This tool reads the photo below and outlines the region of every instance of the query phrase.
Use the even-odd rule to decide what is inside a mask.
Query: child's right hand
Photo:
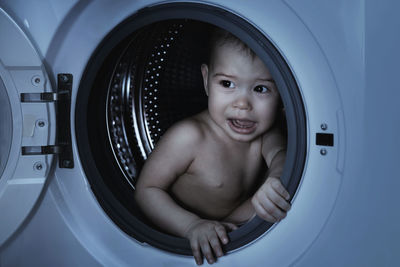
[[[231,231],[237,229],[237,226],[231,223],[214,221],[200,219],[191,224],[186,231],[184,236],[189,239],[192,251],[197,265],[201,265],[203,262],[203,254],[207,261],[210,265],[216,261],[214,256],[219,257],[223,256],[223,250],[222,252],[221,241],[225,246],[229,241],[227,234],[227,230]]]

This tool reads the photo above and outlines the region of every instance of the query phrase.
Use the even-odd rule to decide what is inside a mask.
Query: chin
[[[230,134],[231,138],[235,140],[235,141],[242,142],[250,142],[256,139],[259,135],[251,134],[243,134],[233,133],[235,134]]]

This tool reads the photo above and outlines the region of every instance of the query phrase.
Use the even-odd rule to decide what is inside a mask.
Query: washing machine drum
[[[204,89],[200,68],[201,64],[207,61],[207,39],[211,25],[197,20],[179,19],[169,19],[144,25],[131,27],[126,23],[115,30],[105,39],[94,54],[82,79],[76,101],[76,133],[79,152],[86,175],[99,202],[105,211],[120,228],[139,241],[176,253],[191,255],[191,250],[187,240],[166,234],[146,219],[136,204],[133,197],[136,180],[147,157],[165,131],[175,122],[204,110],[207,106],[207,99]],[[281,74],[279,80],[285,81],[284,87],[292,86],[292,89],[284,89],[281,93],[288,117],[288,129],[295,129],[287,136],[294,151],[287,161],[286,184],[292,196],[301,176],[304,155],[298,156],[305,151],[305,133],[298,130],[304,128],[304,111],[295,111],[293,107],[302,107],[301,103],[293,106],[293,99],[299,102],[298,90],[287,66],[281,57],[275,57],[277,73]],[[230,234],[231,242],[224,248],[228,251],[244,245],[263,234],[272,225],[256,218]],[[271,52],[278,56],[276,49]]]
[[[136,33],[121,46],[122,50],[117,50],[114,58],[118,58],[117,62],[109,65],[115,67],[112,71],[112,76],[105,81],[108,86],[107,104],[108,130],[114,153],[118,160],[121,170],[133,186],[135,182],[136,172],[141,166],[162,134],[175,122],[207,108],[207,100],[202,81],[200,65],[206,61],[205,47],[206,33],[205,29],[200,30],[201,25],[194,22],[171,21],[148,26]]]

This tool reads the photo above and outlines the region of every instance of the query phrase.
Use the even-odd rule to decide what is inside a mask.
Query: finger
[[[225,222],[223,227],[223,225],[219,225],[215,226],[215,230],[219,238],[222,242],[223,244],[227,244],[229,241],[226,231],[224,225],[225,227]]]
[[[257,215],[263,219],[269,222],[274,223],[278,220],[277,219],[267,212],[264,208],[258,201],[253,201],[255,202],[252,202],[254,208]]]
[[[221,257],[223,256],[223,252],[221,246],[218,236],[215,233],[209,240],[211,246],[214,252],[214,253],[217,257]]]
[[[211,264],[215,262],[213,254],[211,250],[210,244],[207,238],[208,237],[203,237],[200,242],[200,245],[202,253],[206,259],[209,264]]]
[[[271,182],[271,184],[272,188],[280,195],[285,199],[288,200],[290,199],[290,195],[282,184],[280,180],[276,178]]]
[[[267,187],[266,192],[259,192],[256,194],[256,198],[255,200],[261,207],[267,213],[271,216],[275,218],[276,222],[277,221],[286,217],[286,213],[279,209],[273,202],[269,197],[269,195],[271,195],[274,190],[272,188],[268,188]]]
[[[231,231],[239,229],[238,228],[238,226],[236,224],[225,222],[221,222],[222,224],[226,229]]]
[[[197,265],[202,265],[203,263],[203,258],[200,249],[200,247],[197,241],[191,241],[190,243],[192,251],[195,261]]]
[[[283,211],[286,212],[291,208],[290,204],[273,188],[270,188],[268,191],[267,198],[271,200],[275,205]]]
[[[263,208],[278,221],[286,217],[286,212],[281,210],[271,199],[269,195],[266,196],[267,200],[260,203]]]

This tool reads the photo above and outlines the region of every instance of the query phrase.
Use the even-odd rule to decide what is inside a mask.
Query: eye
[[[235,86],[236,85],[232,82],[228,80],[224,80],[220,81],[220,83],[223,87],[228,88],[234,88]]]
[[[271,91],[268,87],[261,85],[257,85],[259,86],[256,86],[253,90],[258,93],[267,93]]]

